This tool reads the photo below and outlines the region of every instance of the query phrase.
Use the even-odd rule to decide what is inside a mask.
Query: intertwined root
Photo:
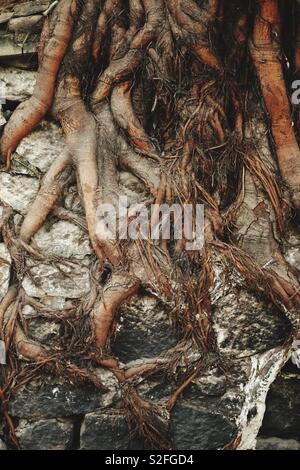
[[[257,0],[256,15],[248,6],[248,2],[229,0],[227,11],[223,2],[216,0],[201,2],[190,0],[130,0],[124,3],[117,0],[61,0],[45,24],[41,39],[37,80],[33,96],[16,109],[5,129],[1,141],[1,154],[7,166],[20,140],[36,126],[50,109],[64,131],[66,148],[52,164],[42,181],[38,195],[28,212],[17,236],[10,227],[9,214],[1,225],[3,237],[9,246],[15,266],[14,283],[0,305],[0,327],[8,350],[14,346],[19,356],[57,372],[64,364],[68,375],[96,382],[94,377],[73,365],[58,361],[53,365],[53,352],[27,337],[21,320],[20,305],[23,293],[19,288],[24,266],[24,251],[42,257],[30,243],[50,213],[62,214],[55,206],[74,173],[84,209],[89,237],[97,259],[97,268],[106,280],[95,285],[92,293],[73,312],[65,312],[68,317],[90,319],[93,342],[86,344],[85,353],[99,365],[110,368],[121,382],[162,369],[159,361],[128,370],[123,369],[109,354],[109,340],[119,307],[139,292],[140,288],[150,288],[167,302],[175,301],[172,314],[182,342],[179,356],[184,355],[188,344],[196,345],[205,353],[213,343],[209,315],[211,307],[210,289],[213,284],[213,253],[220,253],[233,265],[255,291],[260,292],[262,284],[267,298],[289,315],[297,335],[300,302],[296,277],[283,277],[268,268],[263,269],[241,250],[229,242],[240,202],[245,168],[251,172],[269,197],[280,235],[285,230],[287,213],[278,181],[244,133],[247,120],[246,101],[253,92],[245,65],[250,52],[270,121],[280,172],[288,187],[295,207],[300,206],[300,153],[292,123],[282,64],[280,41],[280,17],[277,0]],[[206,206],[205,243],[203,250],[186,251],[187,239],[154,241],[139,239],[125,243],[103,235],[98,211],[101,203],[110,203],[116,208],[123,193],[120,177],[121,169],[131,173],[139,182],[151,202],[182,205],[202,203]],[[153,413],[158,412],[129,388],[124,401],[133,418],[132,426],[152,444],[159,445],[159,435]],[[170,411],[184,389],[204,367],[202,362],[182,383],[169,402]],[[280,267],[288,271],[278,246],[274,246],[274,253]],[[159,214],[157,209],[152,215],[152,222],[158,221]],[[225,45],[220,47],[222,33]],[[145,418],[148,424],[142,427]]]

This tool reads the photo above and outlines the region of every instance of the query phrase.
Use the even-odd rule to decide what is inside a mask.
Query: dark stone
[[[300,441],[299,441],[292,439],[282,439],[274,437],[269,437],[271,438],[258,438],[257,443],[256,450],[300,450]]]
[[[71,443],[73,432],[73,422],[61,421],[54,419],[49,420],[41,420],[30,423],[32,422],[21,421],[16,431],[17,436],[22,450],[64,450],[69,448]]]
[[[256,299],[253,294],[235,286],[225,295],[219,299],[214,307],[213,318],[216,327],[216,331],[226,332],[219,345],[222,352],[229,352],[232,354],[236,351],[262,352],[276,347],[284,343],[290,335],[291,329],[290,321],[280,312],[270,305]],[[235,324],[235,328],[231,327]]]
[[[91,385],[73,386],[67,382],[63,384],[46,384],[38,387],[31,384],[23,390],[17,393],[11,400],[9,404],[9,411],[12,416],[21,418],[60,417],[85,414],[105,406],[109,406],[114,403],[117,398],[116,391],[111,390],[107,393],[102,392]]]
[[[170,380],[160,377],[160,381],[149,378],[147,379],[145,378],[141,383],[137,385],[137,389],[140,395],[146,399],[150,401],[161,402],[166,402],[169,398],[176,390],[179,386],[174,382],[170,382]]]
[[[201,376],[197,379],[192,382],[189,388],[188,395],[190,399],[198,399],[199,395],[216,397],[224,395],[228,387],[227,380],[225,376],[221,376],[217,377],[212,374],[208,376]]]
[[[182,395],[184,402],[196,408],[204,408],[209,412],[222,414],[225,418],[234,420],[240,415],[244,402],[245,397],[240,388],[241,384],[245,384],[247,380],[245,373],[245,366],[241,360],[240,364],[228,364],[227,368],[230,366],[226,376],[221,372],[219,368],[213,368],[205,372],[191,383]]]
[[[173,439],[174,449],[179,450],[216,450],[222,448],[232,440],[237,430],[236,426],[232,423],[223,415],[217,412],[210,411],[206,408],[192,405],[186,402],[179,402],[175,407],[171,415],[171,422],[173,433]]]
[[[170,323],[164,307],[160,306],[156,298],[149,296],[144,296],[134,300],[127,306],[121,307],[119,327],[114,343],[112,345],[113,353],[123,362],[129,362],[137,359],[155,357],[174,346],[177,341],[176,335]]]
[[[220,399],[225,393],[228,387],[227,378],[224,376],[216,376],[217,372],[213,371],[205,374],[196,379],[189,385],[188,389],[183,392],[183,396],[188,402],[197,405],[204,405],[211,402],[215,405],[221,403]],[[171,381],[169,377],[164,379],[160,378],[159,380],[155,379],[150,380],[150,379],[142,381],[137,387],[139,393],[147,399],[162,402],[167,400],[178,388],[178,383],[175,381]]]
[[[266,402],[266,410],[260,434],[262,436],[272,436],[282,438],[292,438],[299,439],[300,435],[300,372],[295,366],[295,372],[290,372],[286,369],[280,374],[270,388]]]
[[[37,54],[33,53],[32,54],[24,56],[10,57],[1,57],[1,66],[6,67],[14,67],[23,70],[29,70],[33,71],[38,69]],[[12,107],[16,103],[7,101],[7,106]],[[37,47],[34,49],[37,50]],[[5,105],[2,107],[5,108]]]
[[[81,449],[86,450],[125,450],[129,448],[129,432],[125,417],[121,415],[114,415],[111,413],[94,412],[86,415],[82,425],[81,434]]]

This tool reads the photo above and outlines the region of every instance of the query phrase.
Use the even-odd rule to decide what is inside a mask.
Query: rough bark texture
[[[0,79],[5,91],[0,116],[2,170],[0,174],[0,337],[5,347],[6,365],[0,365],[0,447],[28,449],[138,449],[247,449],[259,448],[299,448],[299,401],[297,394],[299,375],[289,358],[297,362],[300,299],[299,288],[299,203],[300,186],[299,113],[289,101],[291,82],[299,72],[299,14],[295,0],[198,0],[87,0],[33,1],[22,4],[0,0],[0,67]],[[187,240],[118,240],[103,236],[103,222],[97,209],[105,202],[118,207],[119,197],[126,195],[130,203],[204,204],[205,208],[204,248],[188,251]],[[159,216],[154,210],[152,221]]]

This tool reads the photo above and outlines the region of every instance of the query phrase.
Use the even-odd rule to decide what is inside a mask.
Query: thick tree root
[[[272,135],[274,140],[280,171],[291,192],[291,197],[296,208],[300,209],[300,152],[293,126],[289,101],[284,78],[281,53],[277,38],[280,34],[281,25],[278,4],[277,0],[259,0],[259,11],[255,20],[253,35],[253,40],[250,44],[251,53],[260,83],[262,93],[267,111],[270,118]]]
[[[95,345],[101,349],[105,348],[109,335],[110,329],[114,320],[115,313],[123,302],[132,296],[137,293],[140,283],[139,279],[128,279],[128,274],[125,272],[121,272],[113,275],[103,290],[102,298],[100,304],[95,307],[93,317],[95,328]]]
[[[40,362],[47,361],[49,355],[46,349],[36,342],[27,338],[25,334],[19,325],[17,325],[15,333],[15,341],[17,353],[22,357],[29,361],[36,362]]]
[[[6,294],[3,298],[0,304],[0,333],[2,338],[3,336],[3,331],[2,333],[3,326],[4,316],[7,310],[12,303],[15,299],[17,295],[17,289],[15,286],[11,286],[13,287],[10,287]]]
[[[50,26],[46,22],[44,36],[48,38],[48,29],[53,30],[50,40],[45,42],[45,46],[41,55],[42,60],[40,65],[36,83],[32,97],[20,105],[15,111],[9,122],[5,128],[1,141],[1,154],[8,168],[11,156],[21,140],[33,130],[40,122],[52,105],[55,89],[55,84],[58,72],[69,43],[71,36],[77,7],[75,0],[61,0],[52,17]]]
[[[54,207],[63,189],[66,184],[72,170],[70,169],[71,157],[69,151],[65,150],[53,163],[44,178],[43,178],[41,186],[37,196],[34,202],[30,208],[22,224],[20,231],[20,239],[26,243],[29,243],[31,239],[44,223],[47,217]]]

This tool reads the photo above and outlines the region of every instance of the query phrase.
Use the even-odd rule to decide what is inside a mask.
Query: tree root
[[[166,422],[166,416],[164,416],[163,410],[158,406],[152,404],[141,398],[133,388],[126,386],[123,402],[123,406],[126,412],[131,438],[142,439],[146,446],[152,449],[170,449],[170,443],[167,437],[168,433],[168,430]]]
[[[100,349],[105,348],[109,334],[110,329],[114,319],[114,314],[123,302],[135,294],[140,286],[140,282],[136,279],[128,279],[128,274],[125,272],[120,272],[113,275],[104,289],[101,302],[94,310],[93,319],[95,327],[95,345]]]
[[[135,115],[132,107],[131,98],[131,91],[132,81],[126,81],[116,86],[112,92],[111,101],[111,108],[113,116],[120,128],[125,130],[127,132],[130,139],[137,151],[154,159],[161,163],[161,160],[154,147],[138,119]]]
[[[283,76],[282,62],[280,48],[277,41],[276,34],[280,35],[281,24],[277,0],[259,0],[259,11],[255,20],[253,35],[253,41],[250,42],[250,50],[259,80],[266,108],[270,118],[272,135],[274,140],[280,172],[290,190],[292,199],[296,208],[300,208],[300,152],[293,127],[289,100]]]
[[[66,149],[52,164],[42,181],[42,183],[37,196],[34,202],[31,206],[22,224],[20,231],[20,239],[26,243],[29,243],[31,239],[44,223],[47,217],[54,207],[62,191],[66,184],[72,170],[70,169],[71,157],[69,153]]]
[[[142,29],[135,35],[130,43],[128,52],[121,58],[113,59],[109,66],[98,79],[98,83],[92,96],[92,101],[94,105],[98,104],[110,94],[112,87],[114,83],[123,80],[129,76],[127,75],[132,75],[139,65],[143,57],[143,52],[152,41],[156,38],[164,16],[163,5],[162,0],[143,0],[146,21]]]
[[[73,28],[75,13],[77,8],[75,0],[61,0],[58,6],[52,15],[50,27],[46,21],[44,35],[48,38],[48,27],[52,30],[52,34],[43,51],[38,74],[36,83],[32,97],[20,105],[15,111],[9,122],[5,128],[1,141],[1,154],[8,169],[10,162],[11,156],[21,140],[31,132],[40,122],[52,105],[55,89],[55,83],[60,66],[68,46],[71,36]]]

